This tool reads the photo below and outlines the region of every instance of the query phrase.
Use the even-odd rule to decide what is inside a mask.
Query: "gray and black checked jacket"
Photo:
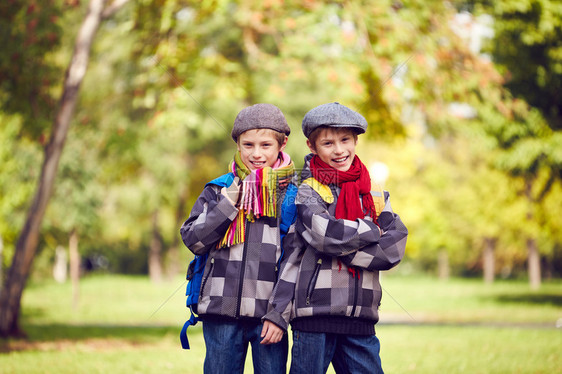
[[[308,184],[300,184],[296,201],[298,214],[297,220],[286,240],[286,248],[289,240],[295,248],[282,270],[279,281],[275,289],[269,314],[264,317],[271,320],[286,329],[288,325],[273,321],[276,315],[283,316],[283,321],[291,320],[291,324],[294,330],[355,334],[374,334],[374,324],[379,320],[378,311],[382,295],[378,271],[390,269],[398,264],[404,256],[408,232],[398,215],[392,211],[388,192],[385,191],[385,207],[379,216],[378,221],[383,232],[381,237],[379,230],[369,217],[353,221],[335,218],[335,209],[340,189],[335,185],[329,185],[335,200],[331,205],[327,203]],[[310,171],[305,167],[302,173],[302,181],[310,175]],[[348,271],[348,265],[355,269],[355,274]]]
[[[251,319],[259,322],[266,313],[270,296],[277,280],[278,271],[277,266],[282,253],[280,242],[280,219],[273,217],[262,217],[251,223],[247,223],[245,242],[228,248],[217,249],[217,245],[238,213],[238,209],[220,193],[221,187],[210,182],[205,188],[193,206],[190,216],[181,227],[180,231],[184,244],[196,255],[209,254],[203,277],[197,311],[203,321],[214,318]],[[282,261],[286,261],[291,252],[285,251]],[[281,190],[279,200],[283,199],[285,190]]]

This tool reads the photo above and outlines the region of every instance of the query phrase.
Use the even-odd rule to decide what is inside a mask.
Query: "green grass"
[[[391,275],[385,275],[381,281],[383,289],[383,299],[381,307],[381,320],[413,321],[411,319],[427,322],[518,324],[525,324],[555,326],[558,319],[562,317],[562,281],[558,280],[544,283],[539,291],[532,291],[527,283],[523,281],[498,281],[487,286],[479,279],[452,279],[448,281],[441,281],[428,277],[402,277]]]
[[[429,277],[403,277],[388,273],[382,281],[384,291],[380,322],[377,326],[377,334],[382,342],[381,356],[385,372],[392,373],[562,373],[562,330],[554,326],[562,316],[562,283],[558,281],[546,282],[539,291],[532,292],[526,283],[517,281],[502,281],[486,286],[479,280],[453,279],[445,283]],[[154,286],[145,277],[109,276],[86,277],[81,281],[79,305],[75,311],[72,307],[72,290],[69,284],[59,284],[49,281],[28,285],[23,298],[23,325],[29,339],[0,341],[0,373],[201,373],[205,351],[200,324],[190,329],[189,336],[192,350],[181,350],[178,337],[181,326],[187,317],[182,278]],[[246,372],[251,373],[251,360],[249,356]]]

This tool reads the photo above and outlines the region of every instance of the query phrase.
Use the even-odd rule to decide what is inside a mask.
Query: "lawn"
[[[428,277],[404,277],[390,273],[382,279],[384,291],[380,322],[376,328],[382,346],[381,355],[385,373],[562,373],[562,329],[555,326],[562,320],[562,281],[546,282],[539,291],[533,292],[524,281],[502,281],[486,286],[479,280],[455,279],[445,282]],[[184,305],[184,281],[179,279],[152,285],[145,277],[99,275],[85,277],[80,284],[80,301],[76,311],[72,307],[70,284],[58,284],[51,281],[29,284],[23,298],[23,326],[29,337],[25,340],[0,341],[0,373],[201,373],[205,349],[199,324],[188,333],[192,350],[182,350],[177,336],[187,315]],[[251,365],[247,365],[246,373],[252,373]]]

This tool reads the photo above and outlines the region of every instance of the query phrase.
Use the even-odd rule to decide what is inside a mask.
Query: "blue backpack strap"
[[[180,334],[180,339],[183,349],[190,349],[190,348],[187,336],[187,328],[197,323],[199,319],[194,310],[198,302],[200,291],[204,270],[208,256],[206,253],[205,255],[197,256],[191,261],[188,267],[186,278],[188,281],[186,288],[186,305],[189,309],[191,313],[190,318],[185,322]]]
[[[290,226],[295,222],[297,213],[296,205],[295,203],[298,190],[297,186],[291,183],[287,187],[283,201],[281,205],[281,215],[280,228],[282,239],[288,231]]]
[[[281,255],[277,264],[277,269],[279,269],[280,265],[284,255],[283,240],[287,233],[291,225],[295,222],[297,214],[296,203],[295,205],[298,188],[294,183],[290,183],[287,187],[283,201],[281,205],[280,230]]]
[[[209,185],[216,185],[220,187],[229,187],[232,183],[234,179],[234,175],[232,172],[225,174],[207,183],[205,186],[206,187]]]
[[[202,277],[207,258],[207,254],[202,256],[196,256],[191,262],[188,268],[186,278],[188,281],[186,288],[186,305],[189,309],[191,314],[190,318],[185,322],[180,333],[180,340],[183,349],[190,349],[187,333],[188,327],[196,324],[199,320],[193,308],[197,304],[199,296]],[[223,175],[207,183],[205,187],[209,185],[215,185],[221,187],[227,187],[231,185],[234,179],[234,175],[232,172]]]
[[[190,349],[190,347],[187,335],[187,329],[188,327],[196,324],[198,319],[193,313],[193,311],[191,311],[191,318],[185,322],[182,329],[180,333],[180,338],[181,344],[183,349]]]

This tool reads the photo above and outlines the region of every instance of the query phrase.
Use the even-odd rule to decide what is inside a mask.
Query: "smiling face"
[[[311,134],[307,142],[311,152],[319,156],[322,161],[336,169],[343,172],[348,171],[355,157],[355,149],[357,142],[357,136],[351,129],[343,128],[333,128],[327,127],[318,129],[318,134]]]
[[[285,148],[287,141],[287,137],[283,134],[279,135],[276,131],[268,129],[254,129],[243,132],[237,139],[237,146],[244,164],[252,171],[268,167],[272,167],[278,158],[281,151]]]

